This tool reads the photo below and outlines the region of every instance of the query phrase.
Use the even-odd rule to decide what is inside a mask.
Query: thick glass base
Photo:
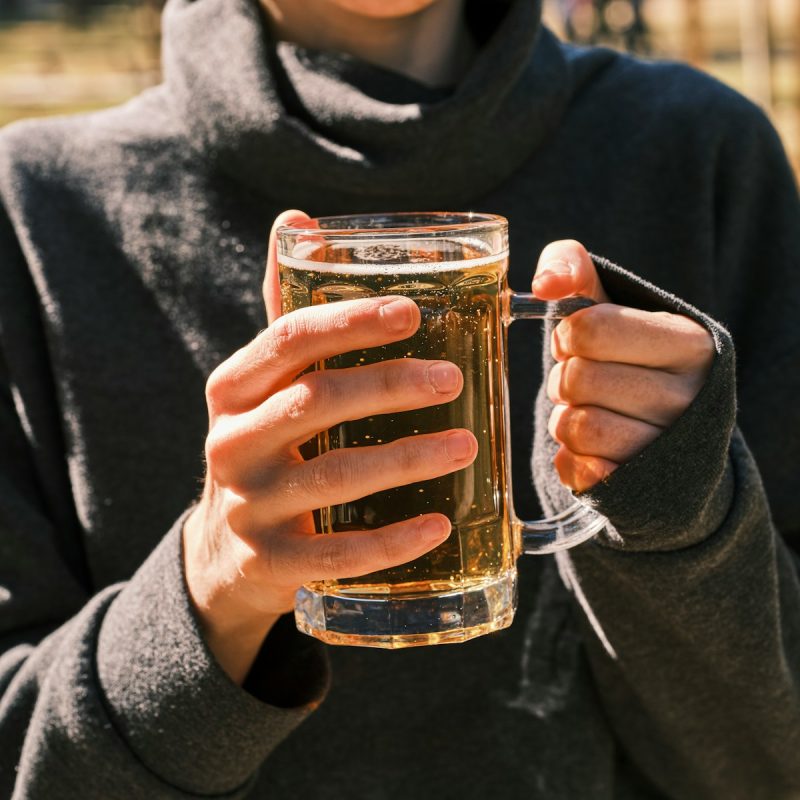
[[[295,616],[298,629],[329,644],[352,645],[395,649],[416,646],[462,642],[510,626],[516,606],[516,569],[498,578],[484,583],[445,592],[430,592],[398,595],[337,593],[335,589],[320,591],[316,588],[304,587],[296,593]]]

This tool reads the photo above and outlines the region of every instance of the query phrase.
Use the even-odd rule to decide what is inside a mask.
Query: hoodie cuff
[[[183,572],[182,531],[186,511],[111,604],[104,619],[98,640],[97,661],[99,681],[114,725],[141,762],[163,780],[187,792],[213,796],[227,794],[246,783],[273,749],[321,703],[329,683],[329,672],[323,646],[279,621],[274,638],[271,631],[246,682],[247,689],[237,686],[221,668],[204,641],[189,595]],[[270,685],[270,676],[301,675],[303,687],[281,692]]]
[[[536,411],[536,438],[533,463],[536,487],[545,510],[551,513],[564,509],[577,498],[608,518],[610,524],[596,539],[601,545],[629,551],[665,551],[679,549],[701,542],[721,526],[731,506],[735,488],[729,452],[736,411],[735,356],[731,336],[721,324],[683,301],[604,259],[592,256],[606,292],[615,303],[650,311],[665,311],[688,316],[706,328],[713,337],[716,353],[704,386],[680,418],[634,458],[617,468],[611,475],[583,493],[572,493],[561,484],[551,463],[558,447],[547,432],[547,421],[553,406],[543,387],[538,396]],[[545,375],[554,364],[547,345],[544,350]]]

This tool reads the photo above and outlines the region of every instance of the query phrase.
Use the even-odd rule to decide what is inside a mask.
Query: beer
[[[547,519],[524,521],[515,516],[508,489],[505,326],[515,320],[557,320],[587,305],[580,297],[547,304],[530,294],[512,292],[507,288],[508,221],[497,215],[468,212],[402,212],[328,217],[290,222],[277,229],[278,260],[283,311],[343,300],[401,294],[415,300],[421,312],[421,326],[412,337],[390,345],[337,355],[309,368],[318,370],[352,368],[403,358],[452,361],[463,371],[464,388],[457,400],[428,408],[347,421],[319,434],[301,450],[306,458],[337,449],[381,445],[402,438],[460,428],[469,429],[478,440],[478,454],[472,465],[439,478],[393,488],[314,513],[321,534],[377,528],[429,512],[441,512],[450,518],[453,530],[446,542],[413,562],[364,576],[316,582],[299,589],[294,603],[297,629],[329,643],[393,648],[464,641],[511,625],[516,607],[516,557],[523,553],[546,554],[578,545],[602,529],[608,520],[579,502]]]
[[[471,466],[435,479],[398,487],[320,511],[322,532],[372,529],[428,512],[440,512],[450,518],[453,528],[450,537],[433,551],[410,563],[361,577],[320,582],[307,587],[319,594],[401,596],[464,590],[501,580],[514,566],[506,487],[504,393],[504,335],[499,298],[506,266],[504,257],[486,255],[462,242],[441,241],[433,252],[378,242],[358,249],[358,263],[347,263],[353,249],[325,244],[310,245],[305,259],[278,257],[283,311],[342,300],[400,294],[415,300],[421,312],[421,326],[412,337],[389,345],[346,353],[317,364],[316,369],[339,369],[404,358],[450,360],[462,370],[465,388],[456,400],[432,407],[344,422],[318,435],[317,452],[384,444],[400,438],[460,427],[468,429],[478,438],[478,455]]]

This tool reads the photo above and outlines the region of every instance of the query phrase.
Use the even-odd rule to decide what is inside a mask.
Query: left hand
[[[704,327],[685,316],[664,312],[649,312],[610,303],[586,248],[574,240],[552,242],[542,252],[533,281],[533,293],[541,299],[556,300],[576,294],[594,299],[599,304],[579,311],[561,321],[552,334],[551,349],[556,362],[547,379],[547,394],[555,404],[549,420],[549,433],[561,445],[553,461],[562,483],[578,492],[587,490],[644,449],[688,408],[704,383],[715,354],[714,340]]]

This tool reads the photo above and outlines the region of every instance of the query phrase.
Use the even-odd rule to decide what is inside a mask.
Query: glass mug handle
[[[609,521],[593,509],[576,500],[572,505],[554,516],[535,521],[519,520],[512,506],[511,513],[513,530],[521,539],[523,553],[540,555],[554,552],[572,547],[591,538],[604,528]],[[506,290],[503,299],[503,321],[506,326],[517,320],[559,320],[579,310],[594,305],[594,300],[582,297],[571,297],[555,301],[543,301],[528,293],[519,293]]]

